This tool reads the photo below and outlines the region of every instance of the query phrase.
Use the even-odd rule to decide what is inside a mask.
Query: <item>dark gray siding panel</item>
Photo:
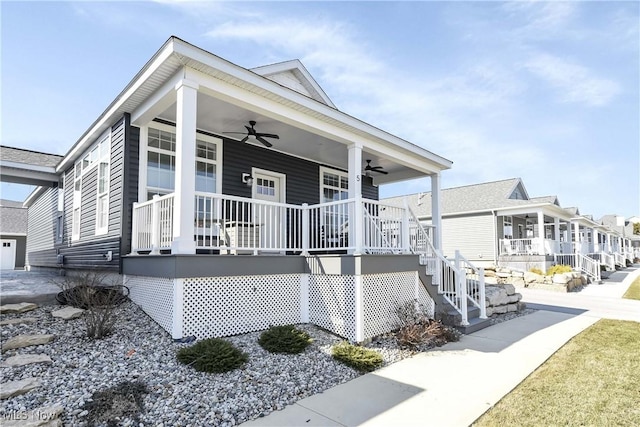
[[[306,160],[280,153],[273,150],[231,140],[225,140],[223,147],[223,173],[222,192],[226,194],[242,197],[251,198],[251,188],[242,183],[241,177],[243,173],[251,173],[252,167],[263,169],[284,174],[286,175],[286,202],[299,205],[303,203],[316,204],[320,202],[320,173],[319,164]],[[362,191],[363,197],[371,199],[378,200],[378,187],[374,186],[371,177],[363,177]]]
[[[117,237],[121,236],[122,219],[123,181],[124,174],[125,142],[125,122],[124,118],[112,128],[111,143],[110,172],[109,183],[109,224],[107,237]]]
[[[242,197],[251,198],[251,188],[242,183],[241,177],[243,173],[251,173],[252,167],[268,170],[286,175],[286,203],[299,204],[305,203],[314,204],[319,202],[319,166],[312,162],[283,154],[275,151],[232,140],[225,140],[223,147],[223,170],[222,193]]]
[[[123,196],[122,205],[121,246],[120,253],[127,254],[131,252],[132,211],[133,203],[138,201],[139,164],[139,138],[140,132],[139,128],[130,126],[130,118],[128,114],[125,117],[125,123],[124,154]]]
[[[54,250],[55,232],[55,219],[57,212],[57,188],[47,188],[43,194],[28,208],[27,243],[27,265],[33,265],[32,262],[31,254],[37,252],[45,250]]]

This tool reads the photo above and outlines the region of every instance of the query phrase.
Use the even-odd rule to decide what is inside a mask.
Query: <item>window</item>
[[[109,163],[103,160],[99,165],[98,172],[97,206],[96,207],[97,212],[96,217],[96,234],[104,234],[108,232],[108,209],[109,169]]]
[[[171,126],[155,123],[148,130],[147,153],[147,199],[149,200],[155,195],[164,195],[173,192],[175,188],[175,159],[176,141],[175,128]],[[221,154],[221,140],[198,133],[196,141],[195,190],[200,192],[215,193],[220,192]]]
[[[344,200],[348,199],[348,176],[346,172],[338,171],[322,167],[320,168],[321,178],[320,186],[321,188],[321,202],[324,203]],[[330,206],[326,209],[323,218],[322,230],[327,238],[337,238],[339,242],[344,238],[344,234],[348,231],[348,220],[349,206],[346,204],[337,204],[339,205]]]
[[[503,219],[503,230],[504,238],[513,239],[513,226],[512,217],[510,216],[504,216]]]
[[[79,240],[81,232],[82,194],[85,178],[90,173],[96,173],[96,207],[95,230],[95,235],[105,234],[108,230],[108,203],[109,181],[110,147],[110,134],[108,131],[88,152],[80,161],[76,162],[74,169],[73,192],[72,231],[71,240]],[[62,223],[60,229],[62,233]]]
[[[261,178],[257,178],[256,183],[256,193],[262,195],[271,196],[275,196],[275,181],[273,180],[265,179]]]

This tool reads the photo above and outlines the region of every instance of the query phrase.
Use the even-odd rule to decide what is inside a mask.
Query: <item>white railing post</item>
[[[486,319],[487,317],[486,311],[485,282],[484,267],[478,268],[479,288],[480,317],[482,319]]]
[[[150,254],[155,255],[160,253],[159,249],[160,243],[160,233],[159,210],[160,204],[159,200],[160,196],[155,194],[153,197],[152,209],[151,222],[151,247],[152,249]]]
[[[137,210],[138,206],[138,202],[134,202],[132,210],[132,239],[131,254],[135,253],[138,248],[139,237],[138,234],[139,233],[138,226],[138,214]]]
[[[301,240],[302,250],[301,255],[306,256],[309,254],[310,223],[309,214],[310,216],[309,206],[306,202],[302,204],[302,209],[301,213],[302,217],[301,226],[301,235],[302,233]]]
[[[410,241],[409,212],[409,208],[406,196],[403,200],[402,223],[402,237],[401,235],[402,243],[402,251],[405,253],[410,253],[411,250]]]
[[[455,252],[455,269],[454,273],[457,277],[454,281],[456,288],[456,296],[459,300],[461,316],[462,316],[461,322],[461,326],[465,326],[468,325],[467,298],[467,284],[466,275],[463,270],[460,266],[460,254],[457,249]]]

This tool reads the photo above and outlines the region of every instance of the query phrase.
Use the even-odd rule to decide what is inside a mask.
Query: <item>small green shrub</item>
[[[198,371],[212,373],[220,373],[227,372],[240,367],[248,361],[248,356],[240,350],[227,341],[218,338],[202,340],[191,346],[180,349],[177,354],[177,360],[182,363],[191,366]]]
[[[295,354],[303,352],[312,341],[311,337],[305,332],[295,328],[293,325],[285,325],[283,326],[274,326],[263,332],[259,338],[258,343],[266,350],[273,353],[280,353]]]
[[[538,268],[537,268],[534,267],[529,269],[529,272],[534,273],[540,275],[544,275],[544,273]]]
[[[383,363],[383,359],[380,353],[374,350],[369,349],[351,344],[345,341],[334,346],[332,350],[332,356],[337,360],[361,372],[370,372],[380,367]]]
[[[555,274],[559,274],[572,272],[572,268],[570,266],[566,265],[554,265],[548,269],[546,275],[551,276]]]

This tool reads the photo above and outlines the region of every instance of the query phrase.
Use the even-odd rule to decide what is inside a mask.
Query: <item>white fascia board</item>
[[[86,145],[93,142],[92,140],[104,132],[103,126],[109,126],[113,116],[126,100],[132,96],[147,80],[173,53],[173,47],[175,39],[171,38],[142,69],[133,79],[121,93],[99,117],[75,144],[58,165],[55,171],[59,172],[65,170],[76,156],[80,154],[87,148]]]
[[[186,69],[186,78],[199,84],[201,92],[246,109],[254,111],[271,118],[342,143],[346,145],[361,144],[365,150],[374,152],[427,174],[431,174],[447,168],[443,164],[434,162],[430,159],[408,152],[400,147],[396,147],[376,141],[375,135],[370,139],[324,120],[317,115],[311,115],[277,101],[246,90],[192,69]]]
[[[31,193],[25,200],[23,203],[23,207],[27,208],[31,206],[31,205],[46,189],[46,187],[40,186],[36,188],[31,192]]]
[[[313,99],[294,91],[255,73],[224,60],[192,45],[187,44],[180,40],[176,40],[174,47],[176,52],[221,72],[269,92],[290,102],[294,103],[328,118],[344,124],[377,139],[381,140],[416,156],[427,159],[440,170],[449,169],[453,162],[416,145],[397,137]],[[359,142],[351,140],[344,143],[350,143]],[[263,102],[268,98],[260,97]],[[370,145],[370,139],[364,140]],[[305,115],[306,119],[311,116]],[[272,117],[273,115],[264,114]]]
[[[0,159],[0,168],[11,168],[16,169],[33,172],[41,172],[47,174],[56,174],[56,168],[51,166],[43,166],[28,164],[17,162],[9,161]]]
[[[179,70],[157,90],[131,113],[131,125],[142,126],[147,124],[161,113],[171,106],[176,101],[177,97],[175,89],[176,85],[183,79],[183,70]]]
[[[533,210],[542,210],[544,215],[557,217],[560,219],[567,221],[571,220],[571,215],[568,215],[564,209],[560,208],[556,205],[551,203],[546,202],[544,203],[532,204],[528,205],[496,208],[492,210],[500,213],[502,215],[516,215],[529,213]]]

